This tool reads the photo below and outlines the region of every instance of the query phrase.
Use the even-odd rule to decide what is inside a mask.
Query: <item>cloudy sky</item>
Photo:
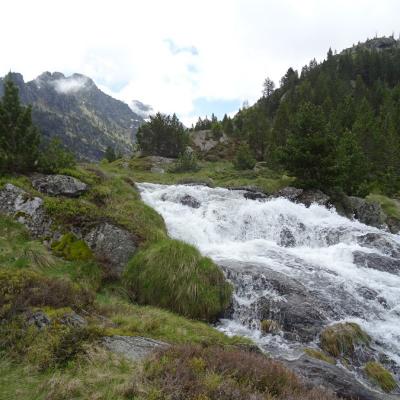
[[[77,72],[90,76],[102,90],[128,103],[135,99],[152,105],[154,109],[167,113],[176,112],[187,125],[197,119],[198,115],[234,113],[246,99],[251,103],[260,96],[263,81],[267,75],[277,83],[289,66],[300,68],[312,58],[323,60],[329,47],[340,50],[374,35],[400,35],[400,1],[396,0],[325,0],[204,0],[200,1],[188,0],[79,0],[2,0],[0,34],[1,40],[0,75],[4,75],[10,70],[23,73],[25,80],[31,80],[44,71],[58,71],[68,74]]]

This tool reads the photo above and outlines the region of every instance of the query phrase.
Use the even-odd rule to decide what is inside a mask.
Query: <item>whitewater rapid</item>
[[[361,325],[374,340],[380,351],[386,354],[400,367],[400,258],[387,252],[400,250],[400,237],[340,216],[334,210],[313,204],[309,207],[291,202],[284,198],[275,198],[264,201],[246,200],[243,191],[199,186],[173,185],[169,186],[143,183],[138,185],[143,201],[163,215],[170,236],[187,242],[197,247],[201,253],[210,257],[217,263],[228,264],[230,260],[261,266],[286,275],[299,281],[302,285],[329,305],[326,316],[330,322],[343,321],[354,321]],[[299,353],[301,346],[280,336],[262,335],[257,323],[252,324],[234,316],[230,319],[221,321],[219,328],[229,334],[247,335],[268,350],[278,350],[287,357],[295,357]],[[393,257],[394,263],[399,263],[397,274],[357,265],[354,260],[356,252],[367,255],[373,253],[379,256]],[[244,273],[243,278],[244,284],[242,289],[235,292],[235,302],[248,308],[261,296],[278,295],[268,287],[261,291],[251,287]],[[196,200],[196,208],[180,203],[186,195]],[[363,239],[368,236],[381,238],[370,245]],[[365,293],[375,293],[370,299]],[[289,239],[290,246],[285,243]]]

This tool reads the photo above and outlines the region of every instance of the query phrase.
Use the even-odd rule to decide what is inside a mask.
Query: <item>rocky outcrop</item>
[[[354,375],[343,368],[336,365],[333,365],[306,355],[304,355],[298,359],[291,361],[284,360],[286,365],[315,386],[320,386],[332,390],[341,398],[352,400],[394,400],[399,398],[395,395],[385,394],[369,389],[356,379]]]
[[[367,253],[359,251],[355,251],[353,254],[355,264],[361,267],[369,268],[389,273],[394,274],[400,275],[400,260],[388,256],[384,256],[380,254],[374,253]]]
[[[37,190],[42,193],[52,196],[56,196],[77,197],[83,194],[88,190],[88,186],[84,183],[77,179],[73,177],[65,175],[47,175],[32,179],[32,186]]]
[[[164,349],[170,346],[167,343],[148,338],[140,337],[123,336],[115,335],[116,336],[104,337],[103,342],[104,346],[110,351],[115,353],[120,354],[133,361],[137,361],[142,359],[148,356],[156,350],[160,349]]]
[[[128,231],[106,222],[96,226],[89,231],[84,237],[85,242],[91,249],[96,257],[111,267],[113,272],[118,276],[121,275],[126,264],[136,251],[137,247],[137,239]]]
[[[297,198],[297,202],[301,203],[308,207],[312,204],[316,204],[322,206],[329,206],[330,204],[330,197],[318,189],[314,190],[308,189],[310,190],[304,190]]]
[[[263,193],[259,192],[255,192],[247,191],[244,193],[244,197],[249,200],[265,200],[269,197]]]
[[[51,220],[46,213],[43,206],[43,200],[38,197],[33,197],[22,189],[11,184],[6,184],[0,191],[0,213],[13,217],[19,222],[25,225],[34,237],[44,237],[50,235]]]
[[[277,192],[276,197],[283,197],[291,201],[296,201],[303,192],[303,189],[299,189],[294,187],[292,187],[289,186],[282,189]]]

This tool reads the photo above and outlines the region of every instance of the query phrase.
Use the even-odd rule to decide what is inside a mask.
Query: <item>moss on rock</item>
[[[372,361],[365,364],[364,370],[369,379],[378,385],[383,390],[386,392],[391,392],[398,386],[392,374],[379,363],[380,362]]]
[[[353,354],[357,345],[367,345],[370,341],[370,337],[362,330],[358,324],[350,322],[343,323],[339,323],[329,326],[323,330],[320,336],[321,348],[334,357],[351,357]]]
[[[70,261],[84,261],[89,260],[94,258],[92,252],[83,240],[75,238],[77,237],[71,233],[66,233],[68,234],[63,235],[59,241],[53,243],[52,246],[53,251],[58,255]]]

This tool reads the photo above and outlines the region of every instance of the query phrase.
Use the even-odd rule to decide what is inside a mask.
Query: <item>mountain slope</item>
[[[83,75],[77,74],[66,77],[60,72],[45,72],[33,80],[25,83],[21,74],[15,73],[11,74],[12,79],[18,87],[22,103],[33,105],[33,119],[47,139],[59,137],[64,144],[75,153],[79,159],[95,161],[102,157],[107,146],[111,146],[121,153],[127,153],[131,150],[137,129],[143,121],[142,117],[131,110],[128,105],[102,92],[91,79]],[[0,97],[3,93],[3,79],[0,79]]]

